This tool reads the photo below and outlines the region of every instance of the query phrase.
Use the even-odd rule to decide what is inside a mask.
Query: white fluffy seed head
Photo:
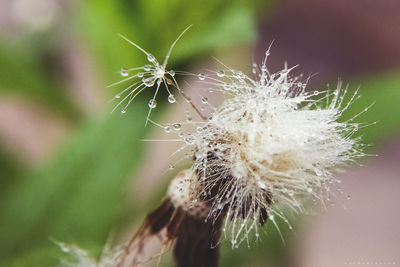
[[[199,175],[200,190],[198,198],[208,198],[211,204],[209,217],[216,218],[223,208],[227,212],[227,216],[232,223],[232,244],[240,243],[240,233],[247,233],[252,229],[257,229],[257,222],[266,210],[271,220],[276,215],[283,218],[285,216],[273,208],[272,204],[278,203],[299,211],[301,206],[299,196],[309,195],[322,201],[331,184],[336,182],[333,172],[355,159],[364,155],[361,150],[362,146],[352,137],[358,129],[358,124],[353,122],[354,118],[344,122],[340,121],[341,114],[358,98],[357,92],[350,96],[346,95],[347,90],[342,90],[339,83],[337,90],[320,92],[305,92],[306,81],[300,81],[300,77],[291,77],[289,68],[273,74],[269,73],[264,61],[261,67],[256,70],[259,74],[257,80],[253,80],[241,72],[229,69],[224,71],[225,80],[218,79],[221,75],[211,79],[215,86],[215,91],[220,91],[229,97],[218,107],[207,121],[195,126],[201,126],[199,130],[180,135],[186,146],[195,146],[193,171]]]

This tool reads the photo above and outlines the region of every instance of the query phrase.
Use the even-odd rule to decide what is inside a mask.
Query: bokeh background
[[[364,142],[369,144],[368,153],[379,155],[367,157],[361,165],[352,166],[347,173],[339,174],[343,187],[334,201],[319,211],[290,218],[295,230],[280,222],[284,243],[273,225],[264,226],[261,240],[234,250],[225,242],[222,249],[221,266],[347,266],[351,265],[400,266],[400,216],[398,210],[400,199],[400,13],[400,2],[396,0],[277,0],[263,1],[217,0],[213,1],[151,0],[80,1],[66,0],[0,0],[0,266],[56,266],[65,255],[52,240],[75,244],[89,251],[94,257],[98,257],[105,243],[117,243],[130,237],[146,214],[159,203],[171,178],[180,168],[169,171],[170,156],[175,147],[169,143],[140,141],[147,138],[157,138],[160,130],[155,127],[143,127],[151,92],[146,92],[132,104],[125,115],[110,112],[115,104],[108,102],[122,87],[107,88],[108,84],[120,80],[119,68],[142,66],[146,60],[142,54],[116,35],[120,33],[135,41],[161,59],[176,36],[189,25],[194,25],[178,43],[170,61],[170,68],[195,72],[202,68],[216,66],[213,55],[234,68],[249,70],[252,62],[259,62],[270,43],[274,40],[269,61],[271,70],[280,70],[284,63],[300,66],[294,71],[313,75],[309,83],[309,90],[335,87],[339,78],[353,90],[360,87],[362,98],[353,105],[354,114],[373,103],[373,107],[358,120],[379,123],[361,130]],[[164,103],[166,94],[161,91],[154,119],[171,120],[183,112],[175,106]],[[162,265],[171,265],[171,258],[167,256]]]

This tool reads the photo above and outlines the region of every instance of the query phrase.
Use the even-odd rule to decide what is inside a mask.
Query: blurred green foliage
[[[48,61],[52,54],[57,52],[57,46],[66,41],[62,30],[55,27],[48,32],[19,41],[0,40],[0,94],[12,94],[38,103],[47,109],[61,114],[75,127],[68,141],[52,159],[42,166],[32,168],[24,165],[10,155],[0,146],[0,237],[0,266],[55,266],[61,256],[61,251],[49,238],[75,243],[95,254],[100,252],[112,227],[132,213],[135,220],[140,221],[149,208],[127,203],[125,196],[127,186],[131,181],[131,175],[140,164],[145,143],[139,141],[147,134],[147,129],[143,127],[143,119],[146,115],[145,98],[138,99],[125,116],[121,117],[117,114],[95,118],[86,118],[66,92],[65,85],[60,81],[57,71]],[[116,33],[121,33],[153,53],[160,61],[172,42],[183,29],[192,24],[192,28],[177,45],[170,63],[172,67],[186,65],[215,49],[253,41],[255,37],[255,14],[262,1],[253,2],[220,0],[204,2],[174,0],[170,1],[152,0],[128,1],[87,0],[78,3],[69,11],[73,17],[72,32],[90,50],[98,68],[99,76],[108,82],[118,78],[110,75],[122,66],[133,67],[142,65],[145,59],[142,53],[118,37]],[[360,116],[360,121],[379,121],[378,125],[362,129],[368,143],[377,143],[400,128],[400,119],[393,114],[400,114],[400,105],[396,104],[400,97],[400,78],[394,74],[359,81],[362,97],[352,108],[356,113],[373,102],[377,102],[368,112]],[[222,265],[227,266],[258,266],[290,264],[284,253],[285,249],[273,225],[269,224],[265,229],[266,234],[255,248],[249,250],[245,247],[232,251],[228,245],[222,249]],[[287,226],[281,225],[283,235],[287,238]],[[161,197],[157,193],[153,198],[156,202]]]

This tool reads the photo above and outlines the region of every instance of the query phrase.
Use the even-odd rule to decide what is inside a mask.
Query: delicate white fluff
[[[266,192],[271,195],[272,204],[277,203],[281,206],[288,206],[296,211],[301,210],[300,195],[310,195],[316,199],[323,201],[325,192],[330,191],[330,185],[336,182],[332,172],[350,161],[364,155],[361,150],[362,146],[353,136],[360,126],[353,119],[340,123],[341,114],[360,96],[356,93],[346,97],[346,90],[342,90],[339,83],[337,90],[325,91],[305,92],[306,81],[301,81],[301,77],[290,77],[288,68],[273,74],[269,73],[265,60],[260,67],[254,66],[253,72],[258,79],[252,79],[241,72],[230,69],[220,70],[210,77],[199,73],[199,79],[215,86],[213,90],[220,91],[229,97],[213,112],[212,117],[191,133],[180,135],[187,146],[195,146],[195,160],[193,168],[204,176],[200,178],[204,188],[200,194],[207,195],[218,181],[225,180],[224,186],[216,195],[212,201],[212,208],[208,218],[216,218],[224,207],[228,207],[227,222],[231,220],[231,239],[233,246],[246,239],[250,230],[255,228],[258,237],[257,220],[262,208],[268,210],[269,218],[275,225],[274,214],[287,221],[283,214],[266,201]],[[229,174],[231,178],[226,182]]]

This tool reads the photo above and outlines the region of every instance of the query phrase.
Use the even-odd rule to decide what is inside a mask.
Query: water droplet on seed
[[[157,104],[156,100],[154,99],[150,99],[148,103],[149,108],[152,109],[156,108]]]
[[[171,129],[170,128],[169,126],[165,126],[164,129],[165,132],[168,133],[169,133]]]
[[[125,68],[121,68],[120,71],[120,75],[125,77],[128,76],[128,70]]]
[[[198,73],[198,77],[200,80],[204,80],[206,77],[206,75],[202,73],[200,73],[199,75]]]
[[[176,130],[180,130],[182,125],[180,123],[176,123],[174,124],[173,125],[174,129]]]
[[[66,253],[70,251],[70,250],[66,245],[62,244],[58,245],[60,246],[62,252]]]
[[[150,71],[151,69],[151,65],[144,65],[143,69],[146,71]]]
[[[224,70],[220,70],[218,71],[217,72],[217,76],[220,77],[224,77],[225,73]]]
[[[173,78],[175,75],[175,71],[174,70],[170,70],[169,73]]]
[[[168,102],[171,103],[175,103],[176,101],[175,97],[173,96],[175,95],[170,94],[168,97]]]
[[[140,72],[138,74],[137,72],[137,77],[142,78],[144,74]]]
[[[208,102],[208,98],[207,97],[203,97],[202,96],[201,101],[203,104],[207,104]]]
[[[155,57],[153,55],[149,54],[147,56],[148,61],[151,62],[155,62]]]
[[[124,110],[123,108],[120,112],[122,113],[120,114],[125,114],[126,112],[125,108]]]
[[[156,80],[152,77],[147,77],[149,78],[143,78],[142,81],[145,86],[150,87],[154,85],[155,81]]]

